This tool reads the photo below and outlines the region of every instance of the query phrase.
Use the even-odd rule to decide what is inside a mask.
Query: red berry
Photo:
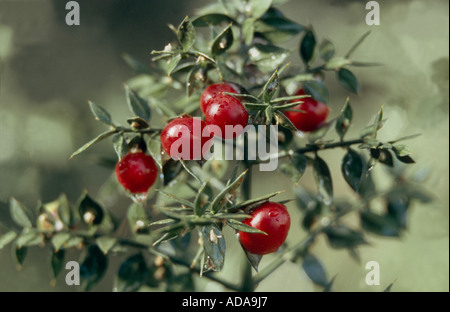
[[[329,113],[329,109],[327,105],[323,103],[319,102],[312,98],[304,98],[302,103],[292,108],[293,109],[301,110],[303,112],[286,111],[285,114],[288,119],[295,125],[297,129],[301,131],[308,132],[313,131],[317,129],[324,123],[327,118]],[[306,95],[307,93],[301,88],[296,95]]]
[[[206,113],[207,108],[209,105],[211,101],[216,95],[221,94],[224,92],[233,93],[239,93],[237,89],[230,85],[225,83],[218,83],[220,84],[215,84],[211,85],[205,89],[201,97],[200,104],[201,109],[203,113]]]
[[[214,97],[210,102],[205,113],[205,121],[210,126],[216,126],[220,129],[220,133],[215,132],[213,127],[210,127],[210,132],[219,137],[226,139],[230,139],[238,136],[247,125],[248,121],[249,115],[241,102],[232,96],[219,94]],[[233,130],[231,129],[236,126],[240,126],[243,128],[236,132],[227,134],[226,129]],[[232,127],[225,127],[230,126]]]
[[[267,235],[257,233],[239,232],[239,239],[242,245],[248,252],[259,255],[265,255],[277,251],[285,241],[290,227],[290,217],[286,207],[282,204],[270,202],[266,202],[261,205],[251,213],[251,217],[243,221],[243,223],[260,230],[266,233]]]
[[[118,181],[125,189],[134,194],[147,193],[149,189],[154,183],[158,174],[158,170],[154,160],[151,156],[141,152],[137,152],[135,153],[129,153],[116,164],[115,171]]]
[[[210,139],[212,137],[208,130],[205,122],[198,118],[193,118],[189,116],[182,116],[170,121],[165,127],[161,133],[160,138],[164,151],[174,159],[179,160],[179,159],[186,160],[200,159],[203,155],[210,147],[212,143]],[[183,150],[183,146],[189,147],[189,150]],[[172,149],[173,144],[177,144]]]

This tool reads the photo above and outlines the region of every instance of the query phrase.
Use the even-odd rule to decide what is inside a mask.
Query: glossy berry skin
[[[223,94],[223,92],[234,93],[239,93],[237,89],[236,89],[230,85],[225,83],[221,83],[217,84],[213,84],[206,88],[202,94],[200,101],[200,106],[203,113],[205,114],[208,106],[211,102],[211,101],[216,95]]]
[[[121,185],[132,194],[136,194],[147,193],[151,186],[155,183],[158,173],[158,169],[154,160],[151,156],[141,152],[134,153],[129,153],[116,164],[115,171],[118,180]]]
[[[209,149],[212,143],[210,140],[212,137],[208,131],[206,123],[198,118],[194,118],[189,116],[182,116],[170,121],[164,128],[160,136],[162,146],[165,152],[171,157],[176,160],[182,159],[183,160],[188,160],[201,159],[203,155],[203,152]],[[178,148],[174,147],[174,151],[171,151],[172,145],[177,142]],[[183,150],[183,146],[187,146],[189,143],[189,150],[185,151]]]
[[[290,228],[290,217],[286,207],[282,204],[270,202],[266,202],[255,209],[251,214],[252,217],[243,221],[243,223],[267,233],[267,235],[257,233],[239,232],[239,239],[243,247],[249,252],[258,255],[263,255],[275,252],[279,249],[286,239]]]
[[[220,129],[220,133],[215,132],[213,127],[210,128],[211,133],[218,137],[225,139],[231,139],[239,135],[242,131],[227,135],[226,130],[227,126],[242,126],[242,128],[247,127],[249,115],[241,102],[232,96],[219,94],[214,97],[209,104],[205,113],[205,120],[208,126],[216,126]]]
[[[300,110],[303,112],[286,111],[284,112],[287,118],[295,125],[298,130],[305,132],[309,132],[313,131],[317,129],[324,123],[327,118],[329,113],[329,109],[327,105],[323,103],[319,102],[312,98],[305,98],[300,101],[304,102],[291,108],[294,109]],[[307,93],[301,88],[296,95],[307,95]]]

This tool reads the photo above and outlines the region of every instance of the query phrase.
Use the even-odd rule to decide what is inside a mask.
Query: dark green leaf
[[[295,126],[290,119],[288,119],[284,113],[280,111],[277,111],[275,114],[277,125],[281,126],[285,129],[288,129],[292,131],[298,131],[298,130]],[[292,135],[292,132],[290,132],[290,135]],[[280,130],[278,131],[283,131],[281,130]]]
[[[328,90],[326,86],[322,81],[318,80],[311,80],[303,83],[303,88],[305,89],[306,93],[311,95],[314,99],[318,101],[326,104],[329,105],[329,94]]]
[[[194,26],[193,26],[188,17],[186,17],[180,25],[178,29],[177,35],[180,43],[183,49],[183,51],[187,51],[191,48],[192,48],[195,42],[196,38],[196,34]]]
[[[314,283],[324,287],[326,287],[329,283],[325,270],[322,264],[313,254],[309,253],[307,253],[303,259],[302,266],[304,270],[307,275]]]
[[[112,122],[111,117],[108,111],[99,105],[96,104],[90,101],[89,102],[90,109],[96,120],[100,121],[108,125],[112,125]]]
[[[129,108],[132,113],[146,121],[150,121],[151,113],[150,108],[147,102],[147,101],[142,98],[134,91],[127,86],[125,86],[127,102]]]
[[[265,103],[269,103],[277,90],[279,86],[279,80],[278,71],[276,70],[272,75],[265,85],[261,93],[260,97],[262,97]]]
[[[14,231],[10,231],[4,234],[0,235],[0,250],[4,248],[7,245],[13,241],[17,236],[17,235]]]
[[[87,224],[94,225],[98,225],[102,223],[104,217],[104,213],[103,208],[90,197],[87,192],[83,192],[83,195],[82,195],[78,205],[78,210],[82,220]]]
[[[354,248],[358,246],[364,244],[368,243],[365,241],[363,233],[351,229],[344,225],[338,225],[326,227],[323,231],[326,235],[329,243],[333,248]]]
[[[271,193],[260,197],[248,200],[238,204],[235,208],[237,209],[241,209],[245,211],[251,211],[251,209],[260,204],[267,201],[271,198],[276,196],[282,193],[282,191],[278,191],[278,192]]]
[[[128,209],[127,214],[127,218],[129,223],[130,229],[134,234],[147,234],[149,231],[148,223],[149,225],[150,220],[146,211],[143,205],[139,203],[133,203]]]
[[[309,64],[310,62],[313,58],[315,53],[316,45],[316,39],[314,33],[312,29],[308,29],[300,44],[300,55],[302,59],[305,64]]]
[[[212,212],[215,214],[221,210],[227,201],[229,196],[241,185],[244,179],[244,177],[247,172],[248,171],[245,171],[239,175],[237,179],[232,182],[223,190],[215,197],[211,205]]]
[[[365,230],[370,232],[381,236],[392,237],[396,237],[400,236],[400,228],[396,222],[391,216],[387,215],[382,215],[376,214],[370,211],[363,211],[360,213],[361,221],[362,225]]]
[[[146,261],[141,253],[139,253],[130,257],[123,262],[120,267],[118,273],[115,283],[114,290],[120,292],[132,292],[136,291],[145,283],[149,276],[149,271],[147,267]]]
[[[285,17],[278,9],[272,7],[255,23],[255,30],[260,33],[268,40],[274,43],[280,43],[285,41],[305,30],[303,26]]]
[[[91,245],[88,250],[88,254],[82,263],[80,267],[80,277],[82,282],[83,288],[87,291],[91,290],[94,285],[100,281],[106,272],[108,264],[108,259],[100,249],[95,245]]]
[[[387,209],[388,213],[401,229],[406,229],[407,225],[407,211],[410,204],[410,199],[404,194],[393,192],[387,196]]]
[[[342,68],[337,72],[337,76],[338,80],[345,89],[356,94],[360,93],[360,85],[357,79],[353,73],[349,70],[344,68]]]
[[[101,134],[81,147],[70,156],[70,160],[71,159],[80,154],[86,150],[90,147],[99,142],[103,140],[116,133],[117,133],[117,130],[113,129],[115,130],[110,130]]]
[[[215,13],[211,13],[213,14],[208,14],[201,16],[198,17],[192,21],[193,26],[198,27],[206,27],[211,25],[214,26],[224,23],[230,23],[237,24],[237,22],[231,17],[227,15],[223,14]]]
[[[342,141],[350,126],[352,122],[353,116],[353,112],[350,103],[350,98],[347,98],[346,103],[345,103],[337,120],[335,128],[337,133]]]
[[[333,43],[327,39],[324,39],[320,45],[319,50],[319,54],[321,58],[325,61],[328,61],[334,56],[335,52],[335,47]]]
[[[304,213],[302,221],[302,225],[305,230],[309,231],[311,230],[313,226],[318,220],[322,212],[322,206],[321,202],[314,200],[309,203]]]
[[[243,249],[244,251],[246,256],[250,263],[253,268],[258,272],[258,268],[261,260],[262,259],[262,255],[258,255],[251,253],[244,248]]]
[[[342,173],[346,181],[357,194],[361,183],[365,169],[365,164],[364,160],[360,154],[353,150],[354,149],[349,148],[347,152],[342,161],[341,168]]]
[[[327,164],[323,159],[318,156],[316,156],[313,163],[314,175],[319,194],[321,199],[325,205],[330,205],[333,200],[333,190],[332,179],[330,171]]]
[[[203,245],[205,252],[206,261],[205,265],[209,268],[206,269],[211,269],[215,271],[221,271],[223,267],[226,248],[224,235],[219,228],[215,225],[208,225],[203,227],[201,231]]]
[[[239,221],[233,219],[229,219],[228,221],[227,219],[227,225],[234,229],[234,230],[243,232],[252,233],[258,234],[267,235],[266,233],[260,230],[243,223]]]
[[[24,261],[27,254],[28,248],[26,247],[16,247],[15,251],[15,255],[18,263],[21,267],[22,266]]]
[[[234,41],[234,39],[232,29],[232,24],[231,24],[221,32],[215,39],[212,44],[211,51],[212,55],[215,56],[223,54],[226,51],[231,47]]]
[[[60,250],[56,250],[52,251],[51,264],[53,275],[55,279],[56,279],[64,267],[65,265],[65,250],[63,249],[58,249]]]
[[[168,63],[167,68],[167,73],[169,76],[172,75],[172,74],[177,67],[180,62],[182,58],[182,55],[180,54],[176,54],[174,55],[173,55]]]
[[[388,287],[383,291],[386,292],[391,292],[392,290],[392,288],[395,282],[392,283],[388,285]]]
[[[16,224],[24,228],[31,228],[32,224],[27,214],[26,210],[27,210],[25,206],[14,198],[10,198],[10,213],[11,217]]]
[[[205,192],[206,187],[207,189],[208,184],[207,182],[204,182],[199,189],[194,202],[194,211],[195,215],[199,216],[203,215],[208,205],[207,204],[208,199],[209,201],[209,197]]]
[[[302,177],[306,170],[308,164],[307,159],[303,154],[295,153],[294,154],[290,159],[290,161],[285,163],[280,166],[280,171],[287,175],[291,178],[294,183],[298,183],[301,177]]]
[[[181,163],[170,158],[167,162],[165,162],[162,169],[164,180],[164,186],[166,186],[170,183],[175,180],[175,179],[179,174],[182,170],[183,167]]]

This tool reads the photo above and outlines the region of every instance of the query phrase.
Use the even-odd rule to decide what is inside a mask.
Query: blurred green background
[[[128,116],[122,84],[134,75],[120,57],[124,51],[146,62],[150,61],[149,51],[161,48],[174,37],[167,24],[177,25],[187,15],[193,16],[196,9],[209,1],[80,0],[81,25],[70,27],[65,24],[65,0],[8,1],[0,0],[0,220],[7,220],[9,199],[12,195],[30,207],[35,207],[38,199],[48,203],[64,191],[73,203],[85,188],[95,197],[101,186],[111,175],[112,171],[95,163],[95,157],[114,155],[110,144],[103,143],[80,158],[69,161],[68,157],[76,149],[104,129],[91,116],[87,103],[88,99],[103,105],[123,124]],[[379,67],[354,69],[362,84],[362,94],[351,97],[355,116],[353,129],[347,137],[357,136],[358,130],[369,124],[379,107],[383,104],[387,123],[380,133],[381,138],[388,140],[420,132],[422,137],[407,142],[413,150],[417,164],[408,168],[411,175],[429,172],[430,176],[422,185],[435,196],[435,202],[426,206],[415,204],[409,216],[409,230],[401,239],[383,239],[369,235],[370,246],[361,247],[361,263],[357,263],[345,252],[330,249],[322,239],[314,247],[314,252],[324,263],[331,278],[336,275],[335,291],[380,291],[396,279],[393,291],[449,291],[449,156],[448,152],[449,134],[449,3],[445,0],[422,1],[418,0],[378,1],[381,8],[381,26],[368,26],[365,22],[365,1],[351,0],[303,0],[290,2],[280,7],[288,17],[304,25],[312,23],[320,40],[327,37],[336,44],[338,54],[343,55],[360,36],[368,30],[373,32],[353,56],[357,60],[384,63]],[[63,276],[54,288],[50,284],[51,271],[48,264],[48,254],[38,248],[31,249],[21,271],[17,271],[10,247],[0,251],[0,291],[45,291],[74,290],[64,284]],[[314,291],[314,287],[297,264],[286,263],[256,289],[263,291]],[[288,177],[263,172],[253,185],[253,195],[259,195],[272,190],[288,189],[283,198],[293,198]],[[337,196],[352,196],[338,169],[343,151],[336,150],[322,153],[331,166]],[[330,77],[329,82],[333,118],[337,115],[348,94]],[[365,285],[365,262],[379,261],[381,270],[381,286]],[[298,227],[300,216],[291,203],[293,226],[287,241],[296,243],[304,234]],[[109,291],[118,265],[113,262],[106,278],[94,289]],[[238,273],[229,256],[222,276],[231,279]],[[389,183],[381,167],[377,167],[375,176],[379,184]],[[228,253],[242,253],[234,239],[228,239]],[[315,189],[310,171],[301,181],[306,188]],[[221,290],[221,286],[209,282],[200,286],[205,290]],[[297,49],[299,37],[287,44]],[[270,261],[271,256],[266,256],[260,266]]]

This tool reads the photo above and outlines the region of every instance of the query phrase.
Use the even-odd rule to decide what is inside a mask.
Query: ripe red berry
[[[301,110],[303,112],[286,111],[285,114],[288,119],[295,125],[297,129],[301,131],[308,132],[313,131],[317,129],[324,123],[327,118],[329,113],[329,109],[327,105],[323,103],[319,102],[312,98],[304,98],[302,103],[292,108],[293,109]],[[301,88],[296,95],[306,95],[307,93]]]
[[[206,113],[207,108],[213,98],[214,97],[219,94],[223,94],[223,92],[234,93],[239,93],[237,89],[230,85],[225,83],[221,83],[217,84],[213,84],[206,88],[203,93],[201,97],[200,104],[201,109],[203,113]]]
[[[189,116],[182,116],[170,121],[164,128],[160,136],[161,141],[164,151],[174,159],[191,160],[197,159],[199,160],[210,147],[212,143],[210,139],[212,137],[208,130],[205,122],[198,118],[194,118]],[[185,150],[182,148],[186,146]]]
[[[217,126],[220,130],[220,134],[211,127],[210,132],[219,137],[226,139],[230,139],[238,136],[247,125],[248,121],[249,115],[241,102],[232,96],[219,94],[212,98],[205,113],[205,120],[208,126]],[[231,132],[227,133],[227,129],[232,132],[232,128],[237,126],[243,127],[232,133]],[[230,125],[231,127],[225,127]]]
[[[270,202],[265,202],[257,208],[251,213],[251,217],[243,221],[243,223],[260,230],[266,233],[268,235],[256,233],[239,232],[239,239],[242,245],[248,252],[259,255],[265,255],[277,251],[285,241],[290,227],[290,217],[286,207],[282,204]]]
[[[133,194],[138,194],[147,193],[149,189],[154,183],[158,174],[158,170],[154,160],[151,156],[141,152],[134,153],[129,153],[116,164],[115,171],[119,183],[127,190]]]

